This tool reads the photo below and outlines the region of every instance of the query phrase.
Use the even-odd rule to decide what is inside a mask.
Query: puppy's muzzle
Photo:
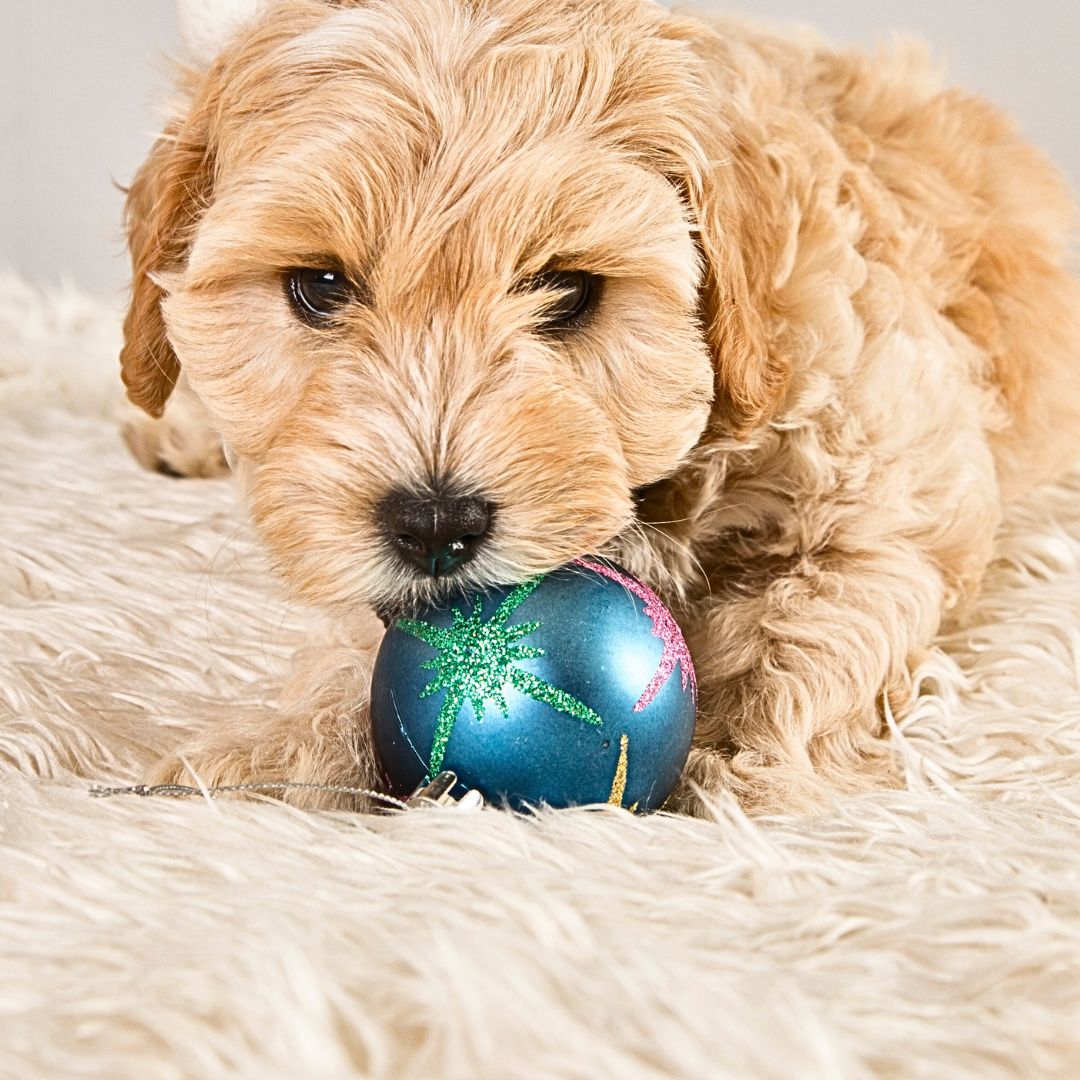
[[[380,524],[391,545],[404,560],[425,574],[435,578],[443,577],[472,558],[488,534],[494,510],[489,502],[474,496],[418,495],[398,490],[390,493],[380,504],[379,513]]]

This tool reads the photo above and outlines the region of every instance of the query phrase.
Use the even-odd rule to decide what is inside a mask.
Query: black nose
[[[396,490],[384,499],[380,508],[380,520],[385,533],[395,548],[406,560],[433,577],[443,576],[472,557],[490,526],[492,511],[490,503],[476,497],[418,496]]]

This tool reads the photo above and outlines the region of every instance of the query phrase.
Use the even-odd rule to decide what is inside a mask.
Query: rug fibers
[[[195,727],[271,701],[308,624],[268,577],[227,481],[172,481],[139,471],[116,436],[115,313],[68,290],[44,297],[12,277],[0,278],[0,918],[0,1075],[16,1077],[744,1077],[1043,1077],[1080,1075],[1080,477],[1035,493],[1011,512],[985,595],[966,630],[943,639],[919,670],[918,693],[893,719],[893,747],[906,767],[908,790],[848,799],[825,817],[750,822],[729,799],[716,800],[713,819],[635,818],[615,809],[539,813],[535,818],[433,809],[388,816],[305,813],[280,804],[89,798],[92,782],[137,782],[148,763]]]

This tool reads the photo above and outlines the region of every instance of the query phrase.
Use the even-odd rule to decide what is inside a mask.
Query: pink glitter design
[[[608,565],[579,558],[574,563],[617,582],[644,602],[644,611],[652,623],[652,634],[663,641],[663,649],[657,669],[634,707],[633,712],[640,712],[650,704],[668,680],[676,666],[680,665],[682,688],[685,692],[689,682],[695,704],[697,699],[696,675],[688,648],[680,628],[663,602],[647,585],[619,571]]]

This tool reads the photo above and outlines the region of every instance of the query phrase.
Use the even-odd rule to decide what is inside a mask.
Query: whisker
[[[642,521],[642,523],[652,526],[681,524],[691,522],[701,522],[721,512],[745,509],[749,507],[750,503],[725,503],[700,514],[689,515],[680,519]]]
[[[639,527],[651,529],[666,540],[683,551],[699,572],[708,589],[708,598],[712,599],[711,583],[707,574],[699,560],[694,554],[691,548],[686,544],[648,522],[640,521],[634,523]]]

